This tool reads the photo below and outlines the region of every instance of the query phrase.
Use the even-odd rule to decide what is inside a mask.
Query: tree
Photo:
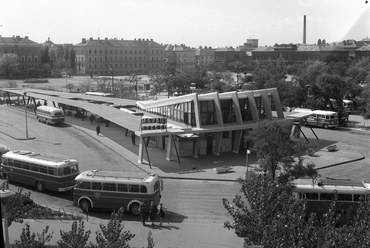
[[[46,244],[47,243],[51,240],[52,236],[52,234],[48,234],[49,226],[48,226],[43,230],[41,234],[37,233],[38,234],[32,233],[31,235],[30,228],[30,227],[28,223],[26,223],[24,229],[23,227],[22,232],[20,237],[20,241],[16,240],[16,244],[15,247],[18,248],[42,248],[47,247]],[[37,235],[37,240],[36,238]]]
[[[309,149],[309,146],[301,142],[294,142],[290,137],[292,125],[290,120],[271,121],[267,120],[258,123],[256,127],[249,133],[248,140],[251,144],[253,150],[257,151],[257,156],[260,160],[260,168],[269,175],[272,181],[275,181],[278,172],[280,176],[285,175],[279,179],[289,180],[301,177],[305,175],[309,175],[312,177],[316,177],[317,173],[312,165],[305,167],[294,159],[300,156]],[[293,173],[292,171],[295,164],[301,168]],[[300,171],[300,175],[296,173]]]
[[[364,86],[364,89],[361,95],[361,101],[362,101],[361,105],[361,109],[362,115],[364,118],[365,119],[370,119],[370,85],[369,83]],[[370,75],[369,78],[370,80]]]
[[[12,53],[4,53],[0,58],[0,69],[5,73],[6,77],[10,77],[14,74],[18,73],[19,59],[19,58],[16,54]]]
[[[111,219],[107,225],[100,224],[100,230],[96,231],[96,239],[97,245],[92,245],[92,247],[99,248],[129,248],[128,242],[136,236],[128,231],[123,231],[124,226],[122,225],[122,221],[121,214],[123,213],[118,212],[117,214],[113,213]]]
[[[81,219],[79,222],[75,221],[72,223],[72,227],[71,231],[68,232],[61,230],[60,231],[61,240],[58,241],[58,247],[63,248],[84,248],[90,236],[91,232],[90,230],[86,231],[86,233],[84,227],[84,223]]]

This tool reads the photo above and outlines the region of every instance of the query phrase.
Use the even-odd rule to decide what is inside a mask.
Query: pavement
[[[148,148],[148,155],[142,164],[138,163],[138,145],[133,146],[129,135],[125,136],[125,130],[111,123],[108,127],[101,125],[101,135],[97,136],[95,131],[96,123],[91,124],[88,119],[83,120],[68,115],[66,122],[82,132],[92,137],[105,146],[115,152],[123,155],[134,167],[147,172],[156,173],[165,178],[195,180],[234,181],[245,175],[246,171],[255,169],[257,162],[256,154],[252,153],[248,156],[248,167],[247,162],[246,152],[232,153],[224,153],[219,156],[211,155],[201,156],[197,158],[181,158],[180,163],[174,155],[170,161],[166,160],[165,150],[156,147],[151,143]],[[228,231],[223,225],[212,223],[179,223],[165,223],[164,227],[143,228],[139,221],[126,221],[124,230],[129,230],[137,236],[130,243],[130,247],[147,247],[146,238],[150,229],[154,235],[155,247],[243,247],[243,240],[237,237],[234,233],[230,234],[230,239],[221,239],[219,233]],[[350,145],[342,142],[333,143],[314,141],[317,148],[316,152],[311,156],[303,156],[305,163],[314,163],[318,169],[322,169],[362,159],[365,157]],[[71,230],[72,221],[66,220],[38,220],[26,219],[23,224],[13,222],[9,229],[10,244],[14,244],[20,237],[25,222],[31,226],[31,232],[40,233],[45,227],[49,226],[49,232],[53,232],[53,237],[49,244],[54,245],[60,238],[60,230]],[[108,220],[91,217],[84,219],[85,230],[91,230],[90,241],[95,241],[95,233],[99,228],[99,224],[107,224]],[[352,117],[351,124],[355,128],[368,130],[370,123],[364,122],[362,118]],[[9,126],[5,132],[11,138],[22,140],[25,134]],[[232,170],[228,173],[217,174],[214,168],[226,165],[231,166]],[[333,153],[327,150],[328,145],[336,145],[337,149]],[[199,231],[205,233],[205,237],[199,237]],[[171,230],[170,236],[167,231]]]

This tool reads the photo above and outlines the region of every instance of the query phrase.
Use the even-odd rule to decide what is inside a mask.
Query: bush
[[[28,80],[23,80],[24,83],[31,83],[35,84],[42,83],[49,83],[48,79],[26,79]]]

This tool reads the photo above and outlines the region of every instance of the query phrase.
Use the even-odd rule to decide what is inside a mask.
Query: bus
[[[99,96],[104,97],[113,97],[115,96],[111,93],[95,92],[85,92],[85,95]]]
[[[321,179],[314,183],[309,179],[297,179],[294,183],[293,196],[297,199],[305,200],[307,203],[307,208],[308,212],[314,212],[320,214],[325,213],[334,200],[336,203],[336,211],[348,210],[351,206],[355,207],[359,201],[363,201],[370,202],[370,183],[348,180]]]
[[[38,106],[36,110],[36,116],[39,122],[44,122],[49,125],[50,124],[60,124],[64,122],[64,111],[61,109],[48,106]]]
[[[37,187],[38,191],[48,190],[58,192],[65,192],[73,189],[75,185],[75,178],[79,173],[79,168],[78,161],[64,156],[53,154],[17,150],[15,151],[10,151],[2,155],[1,160],[1,173],[3,177],[5,177],[8,182],[17,182]]]
[[[322,127],[326,129],[330,128],[334,128],[338,127],[339,123],[338,118],[338,113],[333,111],[320,110],[316,110],[304,109],[297,108],[292,111],[294,112],[304,113],[311,114],[305,118],[307,122],[304,123],[307,124],[311,126]]]
[[[74,205],[80,207],[83,211],[87,212],[91,209],[112,209],[119,210],[122,206],[124,210],[130,212],[134,215],[138,215],[139,213],[140,204],[143,203],[149,207],[152,200],[157,205],[159,204],[163,187],[163,181],[157,174],[138,173],[115,171],[89,170],[81,173],[75,178],[76,184],[73,191]]]

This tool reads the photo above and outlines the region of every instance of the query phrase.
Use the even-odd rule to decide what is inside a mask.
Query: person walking
[[[135,146],[135,140],[136,138],[134,130],[133,132],[132,130],[131,135],[132,145]]]
[[[160,221],[159,226],[162,226],[162,222],[164,217],[165,217],[165,210],[162,203],[161,202],[158,208],[159,219],[159,223]]]
[[[100,125],[98,124],[96,128],[96,131],[98,137],[100,134]]]
[[[150,218],[151,223],[152,221],[152,226],[154,226],[154,223],[156,215],[158,211],[157,207],[154,202],[153,200],[151,203],[149,214]]]
[[[141,219],[141,223],[143,224],[144,227],[146,225],[145,221],[146,215],[146,205],[143,203],[141,203],[139,211]]]

